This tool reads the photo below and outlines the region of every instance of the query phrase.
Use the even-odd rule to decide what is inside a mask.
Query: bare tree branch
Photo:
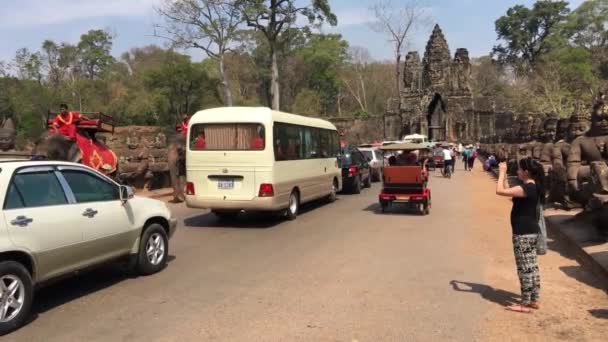
[[[417,27],[429,23],[429,15],[419,0],[400,0],[397,5],[391,0],[378,0],[369,8],[376,20],[370,26],[375,32],[384,33],[388,36],[388,40],[392,45],[394,50],[396,63],[395,68],[395,77],[397,96],[399,95],[402,85],[400,64],[401,58],[408,45],[408,39],[414,32]]]
[[[217,61],[225,96],[226,105],[232,106],[232,96],[225,69],[224,58],[225,54],[230,51],[230,44],[236,38],[239,26],[243,23],[243,17],[235,0],[165,0],[157,11],[164,20],[166,25],[155,27],[164,33],[155,32],[155,36],[169,40],[174,46],[184,48],[194,48],[202,50],[208,57]]]

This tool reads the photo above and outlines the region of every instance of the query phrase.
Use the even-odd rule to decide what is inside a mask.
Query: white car
[[[380,181],[382,178],[382,172],[384,165],[384,160],[383,155],[379,148],[373,147],[359,147],[359,150],[364,154],[368,161],[371,168],[372,177],[372,181]]]
[[[0,334],[5,334],[19,327],[26,320],[33,300],[34,288],[48,280],[117,259],[128,261],[130,266],[141,274],[150,274],[160,271],[166,264],[168,253],[168,240],[175,231],[177,223],[166,204],[161,201],[134,196],[131,188],[120,185],[97,171],[80,164],[46,161],[1,161],[0,166],[0,195],[3,200],[2,218],[0,218]]]

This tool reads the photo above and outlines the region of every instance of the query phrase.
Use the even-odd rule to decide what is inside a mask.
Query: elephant
[[[44,132],[41,136],[35,143],[34,149],[32,151],[32,155],[35,157],[45,157],[46,159],[53,160],[68,161],[78,163],[82,162],[82,157],[81,152],[75,140],[70,139],[63,135],[58,133],[54,133]]]
[[[171,183],[173,190],[173,202],[181,202],[185,201],[184,192],[186,171],[186,167],[185,163],[186,159],[186,137],[181,134],[176,134],[169,143],[168,148],[168,153],[167,157]]]

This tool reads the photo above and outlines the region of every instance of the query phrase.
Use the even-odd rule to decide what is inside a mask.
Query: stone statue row
[[[608,99],[602,94],[590,110],[578,110],[567,118],[560,118],[555,114],[519,115],[503,136],[493,136],[482,139],[481,149],[484,154],[493,155],[500,161],[507,161],[509,165],[509,173],[513,175],[517,167],[517,161],[526,157],[531,157],[541,163],[545,168],[549,188],[548,195],[549,202],[564,209],[585,208],[585,212],[591,214],[594,225],[608,234]]]

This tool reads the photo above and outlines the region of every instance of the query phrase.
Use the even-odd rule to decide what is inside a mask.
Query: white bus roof
[[[307,126],[336,130],[336,127],[330,122],[325,120],[271,110],[270,108],[264,107],[220,107],[216,108],[198,111],[192,117],[189,122],[190,125],[200,123],[216,123],[239,122],[246,122],[259,123],[271,121],[275,121]]]

